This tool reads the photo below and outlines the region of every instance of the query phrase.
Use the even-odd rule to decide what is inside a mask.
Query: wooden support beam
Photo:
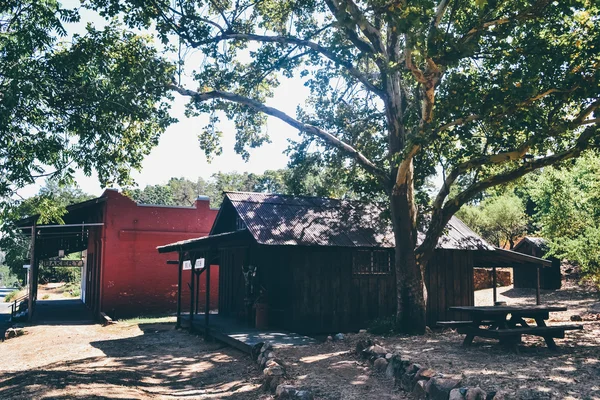
[[[200,280],[201,270],[197,271],[196,272],[195,265],[193,269],[195,276],[196,274],[196,284],[198,295],[196,296],[195,309],[195,314],[198,314],[199,310],[200,287]]]
[[[540,284],[540,269],[539,265],[536,269],[536,276],[537,274],[536,281],[536,304],[539,305],[541,304]]]
[[[36,230],[37,223],[35,222],[33,223],[30,244],[30,264],[28,272],[29,287],[28,288],[29,295],[28,300],[28,321],[31,321],[33,316],[34,298],[35,293],[34,290],[35,281],[34,277],[35,259],[35,252]]]
[[[205,315],[205,338],[208,339],[210,335],[209,334],[209,326],[210,304],[210,264],[206,265],[205,263],[206,275],[206,292]]]
[[[177,291],[178,289],[177,296],[177,317],[176,328],[181,328],[181,324],[180,322],[181,316],[182,284],[182,279],[183,257],[183,252],[181,251],[179,252],[178,269],[178,282]]]
[[[190,296],[190,331],[193,331],[193,323],[194,305],[195,287],[194,283],[195,283],[194,275],[195,263],[196,259],[195,258],[195,254],[190,252],[190,257],[191,269],[190,278],[191,282],[190,291],[191,291]]]
[[[497,300],[497,274],[496,267],[493,267],[492,271],[493,273],[492,279],[493,291],[493,301],[494,305],[496,304]]]

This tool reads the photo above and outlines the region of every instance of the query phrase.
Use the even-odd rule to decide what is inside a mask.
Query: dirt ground
[[[218,398],[259,399],[257,376],[260,372],[245,354],[217,343],[206,343],[202,338],[174,329],[174,324],[138,323],[121,323],[105,327],[98,325],[45,325],[26,327],[27,335],[0,343],[1,364],[0,369],[0,399],[79,399],[83,398],[108,399],[188,398],[211,399]]]
[[[174,324],[141,319],[104,327],[97,325],[50,325],[27,327],[27,335],[0,344],[0,399],[50,398],[54,399],[109,398],[143,399],[148,398],[179,398],[202,399],[228,398],[245,400],[273,398],[260,390],[261,372],[248,356],[234,349],[174,329]],[[416,337],[347,334],[344,341],[326,342],[311,346],[277,350],[277,355],[286,366],[289,383],[312,389],[316,399],[405,399],[410,397],[396,390],[392,381],[374,371],[352,353],[358,338],[368,336],[390,349],[399,351],[411,360],[449,376],[461,377],[465,385],[482,387],[485,391],[506,390],[521,399],[600,399],[600,321],[583,321],[584,330],[567,332],[565,339],[557,339],[558,351],[548,350],[541,338],[525,337],[518,355],[493,341],[477,338],[471,348],[462,348],[462,336],[451,330],[433,332]],[[542,292],[542,301],[546,304],[561,304],[569,307],[569,312],[552,314],[551,325],[569,323],[571,314],[578,314],[588,319],[600,312],[599,292],[567,283],[560,291]],[[534,304],[535,289],[498,288],[499,298],[511,304]],[[491,289],[476,292],[477,302],[491,302]]]
[[[64,282],[57,283],[53,283],[41,284],[38,287],[38,298],[44,300],[53,300],[72,299],[74,298],[67,289],[67,284]]]

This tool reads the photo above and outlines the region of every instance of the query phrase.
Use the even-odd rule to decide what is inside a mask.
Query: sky
[[[271,143],[265,144],[259,148],[250,150],[250,158],[247,163],[233,150],[235,130],[232,123],[223,119],[219,127],[223,132],[222,144],[223,152],[221,156],[214,157],[210,164],[203,151],[199,146],[197,136],[208,119],[204,116],[188,119],[184,114],[184,107],[187,100],[176,94],[171,113],[179,122],[171,125],[161,137],[160,142],[144,160],[141,172],[134,171],[132,175],[139,187],[165,183],[172,177],[183,177],[196,180],[199,176],[206,179],[216,172],[244,172],[261,173],[266,170],[283,168],[287,165],[288,159],[284,152],[288,145],[288,139],[298,139],[298,131],[276,118],[269,117],[266,130],[271,138]],[[308,94],[308,90],[299,79],[290,79],[281,77],[281,85],[275,92],[275,96],[266,103],[274,106],[294,117],[298,104],[303,104]],[[91,23],[98,27],[105,25],[104,19],[91,10],[82,10],[80,23],[65,26],[70,34],[83,33],[86,24]],[[103,191],[95,175],[87,178],[81,170],[76,175],[76,181],[84,192],[94,195],[100,195]],[[41,179],[34,185],[30,185],[18,191],[19,195],[25,198],[35,195],[44,183]],[[79,0],[62,1],[63,7],[70,8],[78,6]],[[195,61],[193,55],[186,61],[186,67],[191,67]]]

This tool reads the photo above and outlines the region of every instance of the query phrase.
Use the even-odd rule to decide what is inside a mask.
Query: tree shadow
[[[245,354],[215,343],[208,343],[185,332],[173,330],[173,324],[140,324],[142,335],[125,338],[96,341],[89,343],[105,355],[71,360],[48,364],[36,369],[0,374],[0,399],[39,398],[73,399],[80,398],[140,398],[158,396],[185,398],[233,396],[242,399],[256,399],[259,385],[254,378],[259,372]]]

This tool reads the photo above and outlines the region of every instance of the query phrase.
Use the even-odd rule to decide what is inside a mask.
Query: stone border
[[[356,343],[355,354],[368,361],[377,372],[383,373],[389,378],[394,380],[395,386],[419,399],[444,400],[502,400],[507,398],[505,393],[487,392],[478,387],[463,387],[461,379],[447,377],[440,373],[416,363],[410,361],[397,352],[392,352],[370,339],[361,339]]]

